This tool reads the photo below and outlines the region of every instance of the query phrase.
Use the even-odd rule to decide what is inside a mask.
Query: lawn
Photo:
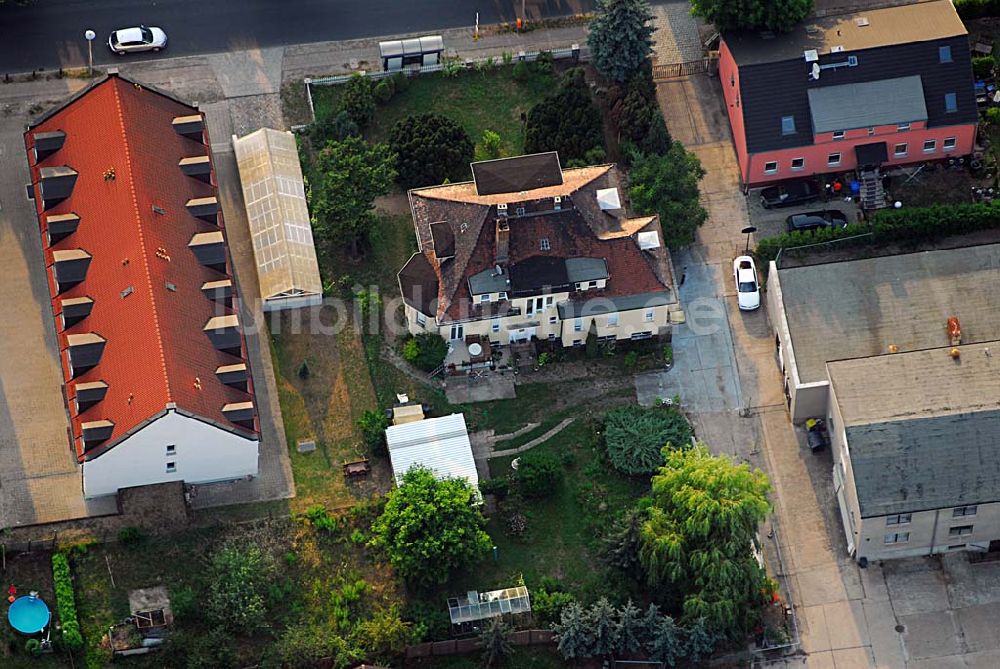
[[[502,141],[502,155],[511,156],[520,155],[523,151],[524,140],[521,116],[554,89],[555,74],[536,72],[532,67],[526,80],[522,82],[514,81],[512,66],[498,66],[490,70],[467,70],[450,77],[442,73],[423,75],[411,78],[409,89],[396,94],[389,102],[378,106],[373,124],[368,131],[369,140],[384,141],[393,125],[398,121],[414,114],[437,113],[450,117],[461,125],[477,145],[481,142],[484,131],[488,129],[498,133]],[[313,100],[317,119],[322,119],[337,111],[341,89],[338,85],[312,86]]]

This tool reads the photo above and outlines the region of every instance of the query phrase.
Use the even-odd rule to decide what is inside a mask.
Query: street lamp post
[[[88,43],[88,76],[93,77],[93,56],[92,45],[93,41],[96,37],[95,31],[89,29],[85,31],[85,37]]]

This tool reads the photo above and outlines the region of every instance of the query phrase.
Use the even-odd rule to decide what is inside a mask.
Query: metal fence
[[[448,71],[456,67],[465,70],[472,70],[485,64],[503,64],[503,56],[492,56],[455,60],[441,64],[393,71],[377,71],[373,72],[361,71],[353,73],[319,78],[305,78],[304,80],[311,116],[315,121],[315,112],[312,94],[312,86],[335,85],[344,84],[358,73],[374,81],[394,76],[399,73],[409,77]],[[509,52],[513,63],[521,61],[532,62],[538,59],[541,54],[549,52],[554,60],[564,60],[571,59],[578,63],[590,60],[588,48],[575,44],[570,47],[548,51],[522,51],[515,53]]]

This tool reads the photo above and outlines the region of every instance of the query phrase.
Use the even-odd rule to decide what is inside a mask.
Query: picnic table
[[[371,467],[368,459],[364,459],[359,461],[344,463],[343,468],[345,476],[350,479],[365,477],[370,473]]]

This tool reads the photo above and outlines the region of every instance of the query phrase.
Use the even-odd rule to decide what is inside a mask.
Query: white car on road
[[[121,29],[111,32],[108,42],[109,48],[118,55],[135,52],[152,51],[156,52],[166,47],[167,41],[167,35],[162,29],[155,27],[141,26]]]
[[[760,286],[754,261],[752,256],[738,256],[733,262],[734,279],[736,284],[739,310],[747,311],[754,310],[760,307]]]

